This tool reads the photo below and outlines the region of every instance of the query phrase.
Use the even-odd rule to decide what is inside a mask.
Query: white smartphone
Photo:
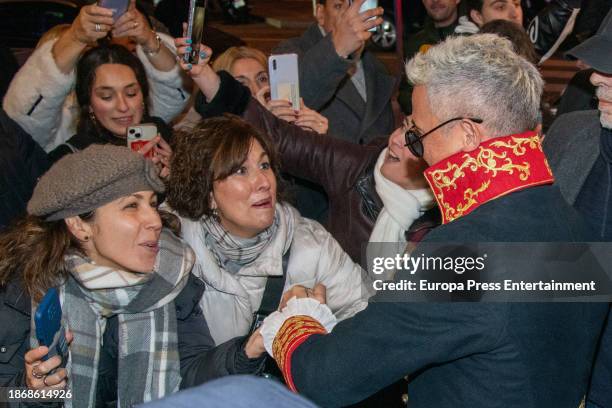
[[[128,127],[127,132],[127,144],[130,149],[134,151],[138,151],[151,140],[156,137],[158,132],[155,124],[151,123],[145,123]],[[153,148],[144,156],[150,158],[153,156]]]
[[[285,99],[290,101],[294,110],[299,110],[300,106],[299,78],[298,63],[298,58],[297,54],[281,54],[270,56],[268,62],[269,66],[268,68],[270,80],[271,100]]]
[[[366,0],[361,6],[359,10],[359,13],[361,13],[371,9],[377,8],[378,6],[378,0]],[[376,27],[372,27],[372,28],[367,31],[373,32],[377,31],[376,30]],[[349,4],[352,4],[353,0],[349,0]],[[370,20],[374,18],[373,16]]]

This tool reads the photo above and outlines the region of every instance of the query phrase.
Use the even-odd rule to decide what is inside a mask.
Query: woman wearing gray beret
[[[69,387],[73,399],[64,401],[67,406],[87,407],[111,404],[126,406],[157,399],[176,391],[226,374],[255,373],[260,371],[264,360],[261,336],[235,338],[215,347],[198,303],[205,285],[191,273],[195,262],[194,254],[190,247],[176,235],[177,219],[158,211],[157,194],[164,192],[164,186],[150,161],[124,147],[105,145],[95,145],[60,159],[40,180],[28,205],[28,215],[0,237],[0,295],[9,291],[7,298],[32,297],[32,315],[48,288],[58,288],[62,305],[62,320],[68,328],[69,356],[65,369],[59,356],[44,360],[48,349],[38,345],[35,334],[36,319],[32,319],[31,350],[24,354],[25,367],[16,367],[21,358],[9,361],[0,360],[0,377],[6,386],[26,386],[32,389],[55,389]],[[7,327],[19,323],[0,309],[0,325]],[[19,345],[20,337],[6,339],[3,333],[0,342]],[[17,354],[25,352],[26,347],[21,347]],[[19,280],[19,285],[6,285]]]

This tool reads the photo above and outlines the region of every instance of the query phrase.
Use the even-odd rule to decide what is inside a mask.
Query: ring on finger
[[[39,373],[36,369],[36,367],[35,366],[32,370],[32,376],[37,379],[43,379],[45,376],[45,374]]]
[[[101,29],[101,25],[99,23],[95,23],[95,31],[98,32],[102,31]]]

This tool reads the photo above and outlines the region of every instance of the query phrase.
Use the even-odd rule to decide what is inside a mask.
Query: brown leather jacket
[[[361,246],[367,243],[379,212],[383,205],[374,187],[373,170],[378,157],[384,146],[378,145],[361,145],[305,130],[277,118],[252,98],[243,114],[243,118],[269,135],[278,149],[281,157],[281,168],[289,174],[321,185],[329,197],[329,211],[327,229],[355,262],[361,263]]]
[[[227,112],[240,115],[248,122],[268,135],[277,147],[281,161],[281,169],[290,175],[321,185],[329,197],[329,213],[326,228],[355,262],[365,265],[365,259],[362,254],[383,204],[375,189],[373,170],[379,155],[386,145],[387,139],[377,138],[367,145],[357,144],[302,129],[276,117],[251,96],[248,90],[225,72],[220,71],[221,82],[218,93],[208,104],[201,93],[196,98],[195,109],[204,118],[214,117]],[[440,222],[438,221],[420,223],[416,220],[419,229],[428,231]],[[411,239],[411,231],[407,231],[407,238]],[[424,234],[417,234],[419,240]]]

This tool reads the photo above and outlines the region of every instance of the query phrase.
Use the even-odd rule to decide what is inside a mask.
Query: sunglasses
[[[475,118],[455,117],[444,122],[425,133],[421,135],[417,129],[416,125],[414,123],[405,133],[405,145],[410,151],[414,156],[419,158],[423,157],[424,149],[422,142],[423,139],[427,136],[446,125],[454,121],[466,119],[476,123],[480,124],[484,121],[481,119]],[[405,121],[409,118],[406,118],[404,123],[407,128],[409,124]]]

